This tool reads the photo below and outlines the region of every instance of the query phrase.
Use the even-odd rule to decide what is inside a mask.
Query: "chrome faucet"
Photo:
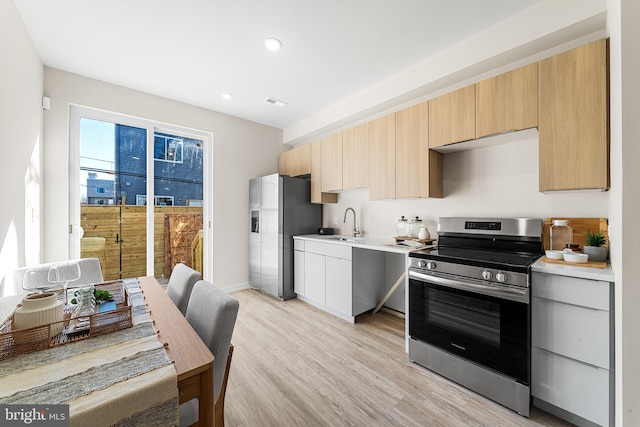
[[[353,229],[352,234],[353,232],[353,237],[355,237],[360,234],[360,232],[357,226],[356,218],[356,214],[353,208],[349,207],[345,210],[344,220],[342,221],[346,224],[347,214],[350,210],[353,214],[354,220],[353,225]]]

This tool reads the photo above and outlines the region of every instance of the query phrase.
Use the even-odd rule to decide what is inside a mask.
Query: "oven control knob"
[[[482,273],[482,278],[485,280],[491,280],[492,276],[492,273],[488,270],[484,270]]]
[[[425,268],[427,265],[426,261],[422,260],[419,260],[417,264],[419,268]]]
[[[434,270],[436,267],[436,263],[432,261],[429,261],[427,264],[427,269],[432,270]]]
[[[507,278],[507,276],[506,274],[502,272],[498,272],[496,275],[496,280],[499,282],[506,282]]]

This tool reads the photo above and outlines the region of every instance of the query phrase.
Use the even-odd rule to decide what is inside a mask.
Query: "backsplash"
[[[409,219],[418,216],[423,220],[431,235],[435,237],[437,217],[444,216],[510,217],[597,217],[608,218],[609,193],[597,191],[591,192],[556,192],[543,194],[538,191],[538,146],[536,139],[446,154],[444,158],[444,199],[406,199],[369,201],[369,189],[344,191],[339,194],[337,204],[324,205],[324,226],[336,228],[336,234],[350,234],[353,226],[353,215],[347,215],[347,222],[343,223],[345,209],[350,206],[356,210],[358,226],[365,236],[382,237],[393,237],[395,233],[395,220],[403,215]]]

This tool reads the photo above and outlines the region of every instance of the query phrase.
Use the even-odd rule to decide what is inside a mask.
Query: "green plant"
[[[602,232],[594,232],[588,231],[584,233],[586,237],[585,244],[588,246],[593,246],[598,247],[602,246],[606,243],[606,239]]]
[[[94,291],[93,291],[96,304],[99,304],[103,302],[113,301],[112,295],[106,290],[94,288]],[[72,304],[77,304],[77,300],[74,297],[71,301]],[[78,296],[79,292],[80,291],[75,291],[73,296]]]

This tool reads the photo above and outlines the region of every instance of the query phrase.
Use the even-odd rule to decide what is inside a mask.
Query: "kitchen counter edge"
[[[610,265],[607,265],[604,269],[576,266],[578,265],[566,265],[551,263],[546,263],[538,259],[532,266],[531,268],[533,272],[544,273],[565,276],[588,279],[610,282],[614,282],[615,280],[613,271]]]
[[[350,236],[336,235],[327,235],[311,234],[309,235],[303,235],[293,236],[294,239],[316,241],[333,244],[349,246],[356,248],[383,251],[404,254],[408,254],[412,250],[409,248],[403,248],[385,244],[393,242],[393,238],[362,237],[354,238]],[[348,239],[354,239],[352,240],[337,240],[341,238]]]

